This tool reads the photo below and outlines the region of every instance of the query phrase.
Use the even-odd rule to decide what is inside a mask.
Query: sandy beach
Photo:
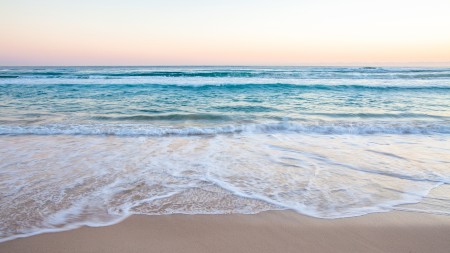
[[[177,215],[153,216],[135,215],[118,224],[106,227],[85,227],[70,231],[44,234],[8,241],[0,244],[0,252],[12,252],[16,253],[35,252],[57,253],[68,252],[212,252],[402,252],[448,252],[450,245],[450,217],[425,214],[398,212],[372,214],[359,217],[330,220],[311,218],[289,211],[272,211],[253,215]]]

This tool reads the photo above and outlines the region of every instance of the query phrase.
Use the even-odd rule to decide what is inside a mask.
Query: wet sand
[[[273,211],[252,215],[177,215],[155,216],[134,215],[118,224],[105,227],[84,227],[70,231],[44,234],[8,241],[0,244],[0,253],[42,252],[51,253],[76,252],[80,253],[87,252],[129,253],[138,252],[235,252],[261,253],[261,252],[445,252],[450,250],[450,216],[443,216],[403,212],[379,213],[359,217],[329,220],[308,217],[289,211]]]

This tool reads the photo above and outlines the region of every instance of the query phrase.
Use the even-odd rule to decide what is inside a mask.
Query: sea
[[[182,214],[253,214],[270,210],[294,210],[300,214],[323,219],[335,219],[390,211],[430,213],[440,215],[450,215],[450,68],[420,67],[266,67],[244,66],[156,66],[152,67],[0,67],[0,242],[46,232],[67,230],[83,226],[103,226],[116,223],[134,214],[159,215]]]

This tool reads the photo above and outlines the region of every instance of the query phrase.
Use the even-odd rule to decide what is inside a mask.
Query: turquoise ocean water
[[[330,67],[0,67],[0,237],[4,240],[49,231],[63,230],[85,225],[110,225],[134,213],[158,215],[177,213],[197,214],[240,213],[255,213],[267,210],[292,209],[303,214],[320,218],[340,218],[396,210],[450,215],[450,68]]]

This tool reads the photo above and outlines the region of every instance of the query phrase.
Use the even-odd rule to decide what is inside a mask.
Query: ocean
[[[102,226],[116,223],[133,214],[163,215],[172,214],[252,214],[269,210],[293,210],[308,216],[329,219],[358,216],[376,212],[403,211],[450,215],[450,68],[360,67],[199,67],[0,67],[0,241],[46,232],[66,230],[86,225]]]

